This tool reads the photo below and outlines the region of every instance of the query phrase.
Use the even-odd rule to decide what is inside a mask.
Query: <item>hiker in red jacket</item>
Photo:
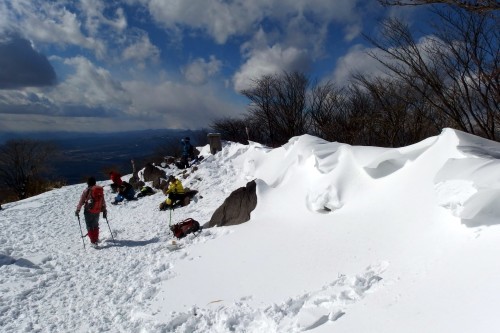
[[[110,186],[112,190],[113,193],[116,193],[122,184],[121,174],[117,172],[113,171],[110,171],[109,174],[112,183]]]
[[[79,217],[80,209],[84,206],[84,216],[87,230],[87,234],[92,244],[96,246],[99,240],[99,215],[101,211],[104,218],[107,218],[107,212],[103,189],[101,186],[96,185],[96,179],[93,177],[89,177],[87,181],[88,186],[83,192],[76,208],[75,215]]]

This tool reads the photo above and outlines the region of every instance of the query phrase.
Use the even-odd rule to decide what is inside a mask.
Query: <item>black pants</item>
[[[184,199],[185,195],[184,193],[180,194],[181,193],[170,193],[168,197],[172,202],[172,205],[174,205],[177,200],[182,201]]]
[[[182,169],[187,168],[189,168],[188,157],[189,156],[182,156],[180,160],[180,164],[182,167]]]

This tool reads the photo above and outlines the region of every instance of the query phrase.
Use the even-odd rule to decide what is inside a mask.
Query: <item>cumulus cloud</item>
[[[0,15],[7,20],[2,25],[22,31],[25,36],[39,43],[57,44],[61,46],[72,46],[79,47],[93,51],[96,56],[102,60],[109,50],[108,43],[113,43],[117,35],[122,33],[127,28],[127,21],[123,8],[119,7],[117,2],[109,2],[101,0],[83,0],[76,3],[63,1],[57,2],[41,0],[24,0],[12,1],[0,0],[0,9],[5,9],[8,15]]]
[[[180,26],[202,31],[213,37],[216,42],[220,44],[224,44],[230,36],[245,33],[250,26],[255,22],[255,17],[262,15],[255,10],[260,8],[255,6],[252,1],[235,1],[230,3],[210,0],[176,1],[151,0],[148,4],[150,13],[156,22],[169,29],[174,30]]]
[[[196,59],[185,66],[182,70],[186,80],[191,83],[199,85],[207,83],[208,78],[214,75],[220,71],[222,64],[222,62],[212,55],[207,62],[205,59],[200,58]]]
[[[110,27],[118,31],[118,32],[122,32],[127,26],[127,21],[123,9],[119,7],[112,11],[112,18],[104,15],[108,5],[101,0],[81,0],[80,5],[84,14],[85,20],[85,26],[87,30],[92,35],[96,35],[101,27],[102,26]]]
[[[285,27],[292,17],[301,17],[305,23],[310,18],[321,24],[327,24],[331,22],[353,22],[359,18],[356,8],[357,1],[345,0],[260,0],[246,1],[242,0],[226,2],[215,0],[171,1],[151,0],[147,2],[150,13],[155,21],[167,28],[174,30],[179,27],[185,27],[201,31],[207,34],[220,44],[224,44],[230,37],[238,35],[245,35],[252,31],[266,20],[270,20],[280,24]]]
[[[224,88],[218,87],[208,84],[201,86],[182,83],[182,80],[175,80],[168,73],[164,75],[158,74],[155,80],[150,77],[143,80],[116,81],[111,72],[94,64],[85,57],[77,57],[66,59],[54,57],[54,61],[59,61],[73,71],[56,88],[16,90],[0,92],[0,121],[9,128],[16,128],[26,130],[36,122],[38,129],[51,129],[46,126],[53,118],[59,129],[72,130],[87,130],[106,131],[155,128],[198,128],[205,127],[214,119],[227,116],[237,116],[243,114],[244,106],[231,102],[224,97]],[[215,73],[220,65],[215,57],[200,62],[208,73]],[[21,119],[30,119],[30,124],[23,125]]]
[[[347,85],[353,73],[361,73],[369,77],[384,75],[384,71],[383,67],[379,62],[369,55],[370,52],[375,54],[380,52],[378,49],[368,48],[361,45],[356,45],[349,50],[348,53],[341,57],[337,60],[336,67],[331,77],[332,81],[340,85]]]
[[[382,77],[390,75],[388,71],[374,56],[386,62],[395,64],[398,61],[393,58],[389,57],[381,50],[377,48],[370,48],[360,45],[356,45],[349,50],[346,54],[337,60],[336,67],[330,78],[339,85],[343,85],[347,84],[350,78],[353,73],[360,73],[368,77]],[[416,41],[416,46],[419,50],[422,58],[425,62],[429,61],[433,55],[428,53],[430,43],[435,43],[436,37],[432,35],[422,37]]]
[[[240,116],[244,110],[244,106],[231,103],[224,99],[221,93],[220,88],[208,85],[200,86],[193,86],[171,81],[166,81],[154,84],[143,81],[130,81],[123,84],[131,96],[133,103],[126,113],[128,117],[133,117],[139,119],[147,119],[156,121],[156,124],[161,123],[168,128],[197,128],[206,127],[209,122],[215,119],[228,116]]]
[[[306,72],[309,70],[310,60],[307,50],[301,50],[293,47],[283,48],[278,44],[266,49],[253,50],[249,58],[246,62],[234,76],[233,81],[235,90],[240,91],[249,87],[254,79],[256,79],[264,75],[278,73],[285,71],[289,72],[294,71]]]
[[[86,36],[82,30],[82,22],[76,13],[71,11],[64,3],[57,3],[38,0],[29,1],[25,0],[11,2],[9,11],[14,18],[10,24],[15,25],[18,30],[22,30],[23,34],[36,41],[46,43],[53,43],[61,45],[74,45],[88,49],[94,50],[96,54],[102,57],[105,53],[106,49],[104,42],[91,36]]]
[[[152,44],[147,34],[143,33],[131,43],[131,44],[124,49],[122,56],[124,60],[129,60],[136,61],[140,68],[144,68],[147,61],[155,63],[159,61],[160,54],[160,50],[156,46]]]
[[[23,114],[27,115],[44,114],[56,114],[57,112],[58,106],[53,103],[48,96],[40,92],[29,89],[23,90],[16,90],[0,91],[0,114],[4,113],[9,114]]]
[[[34,49],[29,41],[14,34],[8,36],[4,35],[0,40],[0,89],[16,89],[26,87],[43,86],[54,85],[56,82],[56,74],[52,66],[45,56]]]
[[[45,114],[72,117],[80,116],[105,117],[120,114],[122,109],[129,107],[131,100],[128,93],[118,81],[114,80],[110,72],[91,63],[88,59],[81,57],[75,57],[68,59],[64,59],[63,63],[74,71],[66,79],[53,88],[31,88],[20,90],[0,92],[0,113]]]
[[[65,109],[72,108],[79,105],[82,110],[108,110],[108,112],[116,111],[128,106],[131,102],[127,92],[118,81],[114,80],[110,72],[104,68],[96,66],[86,58],[82,57],[75,57],[63,60],[65,64],[74,68],[74,73],[66,78],[65,82],[61,82],[57,89],[52,90],[48,95]]]

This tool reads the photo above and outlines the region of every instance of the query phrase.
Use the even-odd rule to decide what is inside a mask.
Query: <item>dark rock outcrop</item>
[[[213,214],[210,221],[204,225],[204,228],[219,226],[237,225],[246,222],[250,219],[250,214],[255,208],[257,204],[256,185],[255,179],[254,180],[246,184],[246,187],[242,187],[232,192],[224,202]]]
[[[166,175],[165,171],[160,169],[156,167],[151,163],[147,163],[144,169],[143,177],[145,182],[152,181],[153,183],[153,187],[158,188],[159,188],[160,182],[161,184],[160,179],[165,179]]]

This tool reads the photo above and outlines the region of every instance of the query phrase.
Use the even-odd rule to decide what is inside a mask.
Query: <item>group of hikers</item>
[[[87,187],[82,193],[76,208],[75,215],[79,218],[82,207],[84,211],[84,218],[88,236],[92,245],[96,247],[99,241],[99,217],[101,212],[104,219],[107,219],[107,210],[102,187],[96,184],[95,176],[87,178]],[[109,175],[112,182],[110,186],[113,193],[118,193],[111,204],[115,205],[125,200],[136,200],[141,197],[156,193],[150,186],[143,186],[137,196],[134,187],[129,183],[121,179],[121,175],[115,171],[110,171]],[[182,203],[186,196],[182,182],[173,175],[168,176],[168,186],[163,192],[168,198],[160,204],[160,210],[171,209]],[[183,153],[179,163],[175,164],[180,168],[185,168],[189,167],[189,159],[192,155],[193,148],[189,141],[189,136],[181,140],[183,144]]]

